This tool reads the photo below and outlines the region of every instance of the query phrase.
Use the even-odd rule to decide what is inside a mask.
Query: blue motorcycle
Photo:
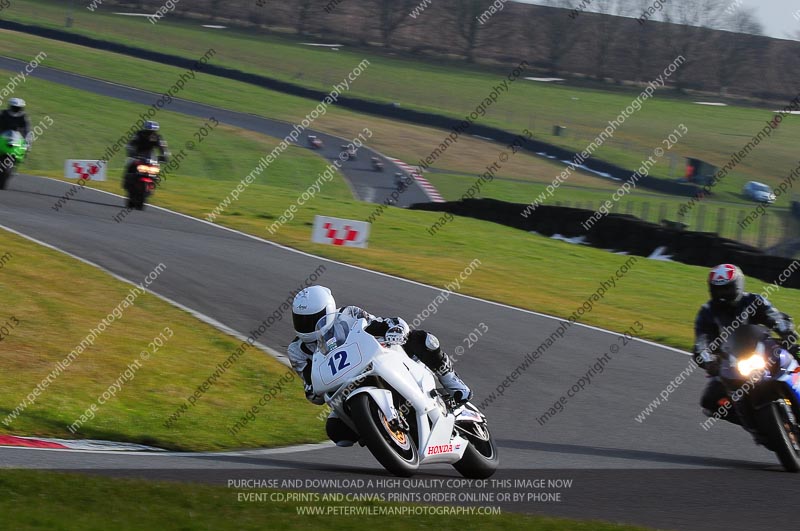
[[[753,435],[757,443],[776,453],[785,470],[792,472],[800,472],[800,427],[797,420],[800,415],[800,366],[793,356],[776,341],[765,328],[754,325],[746,325],[740,332],[750,340],[739,341],[723,361],[719,376],[730,397],[720,408],[732,409],[744,428]]]

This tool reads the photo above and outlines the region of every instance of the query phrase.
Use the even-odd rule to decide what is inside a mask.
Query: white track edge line
[[[105,450],[58,448],[39,448],[16,446],[0,446],[0,450],[13,450],[57,452],[82,453],[123,456],[174,457],[202,457],[271,455],[296,453],[312,451],[335,447],[334,443],[330,441],[318,443],[308,443],[283,447],[215,452],[184,452]]]

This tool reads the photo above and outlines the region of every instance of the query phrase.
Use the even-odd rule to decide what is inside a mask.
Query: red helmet
[[[744,292],[744,276],[742,271],[739,267],[732,264],[721,264],[711,269],[708,279],[709,289],[712,301],[720,303],[734,304],[740,300]]]

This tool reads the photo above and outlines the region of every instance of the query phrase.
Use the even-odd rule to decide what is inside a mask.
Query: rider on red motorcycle
[[[139,160],[152,158],[154,151],[159,150],[160,154],[158,158],[159,162],[166,162],[169,158],[170,154],[168,150],[167,143],[159,133],[160,126],[157,122],[151,121],[147,121],[143,126],[142,130],[138,131],[131,139],[126,147],[127,153],[129,158],[126,162],[125,171],[123,178],[123,188],[128,191],[134,182],[136,174],[134,170]]]

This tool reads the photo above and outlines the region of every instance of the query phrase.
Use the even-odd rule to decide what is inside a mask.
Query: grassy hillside
[[[506,73],[504,69],[489,69],[385,57],[357,49],[332,50],[305,46],[295,39],[232,29],[212,30],[200,27],[200,23],[168,17],[153,25],[143,18],[118,16],[106,11],[75,9],[73,32],[189,57],[200,57],[211,45],[219,52],[214,60],[221,64],[325,90],[340,80],[366,57],[370,62],[369,69],[352,85],[351,94],[382,101],[397,102],[406,107],[437,111],[460,117],[474,110]],[[596,155],[630,168],[637,167],[645,153],[649,153],[681,122],[689,128],[690,135],[677,152],[681,156],[695,156],[721,165],[772,117],[771,108],[715,107],[695,105],[691,98],[678,97],[667,90],[661,90]],[[541,137],[567,147],[582,149],[639,93],[634,89],[597,90],[519,81],[491,107],[481,122],[511,130],[532,129]],[[760,147],[719,188],[720,192],[738,193],[745,181],[753,179],[776,183],[795,166],[794,139],[800,130],[799,117],[789,117],[768,143]],[[4,14],[8,19],[63,28],[64,10],[62,5],[51,1],[15,2]],[[553,124],[566,125],[567,137],[549,137]],[[654,174],[665,177],[672,174],[667,160],[655,167]],[[682,159],[671,171],[682,172]]]
[[[109,80],[118,80],[159,93],[172,86],[183,70],[132,58],[6,31],[11,40],[5,53],[30,60],[31,50],[46,50],[47,58],[43,64]],[[752,244],[772,244],[798,228],[788,212],[788,195],[781,198],[764,219],[766,232],[756,223],[741,230],[736,223],[753,210],[752,204],[744,201],[737,188],[731,186],[730,191],[703,201],[707,212],[695,208],[684,220],[692,230],[721,230],[722,235]],[[298,121],[312,109],[313,102],[213,76],[198,74],[196,79],[190,80],[178,96],[214,105],[290,121]],[[369,144],[385,153],[411,162],[427,156],[442,140],[443,132],[433,129],[396,123],[332,108],[314,123],[313,127],[351,139],[366,125],[375,133]],[[474,178],[497,160],[506,147],[472,137],[462,137],[457,144],[452,145],[437,162],[437,166],[449,168],[451,173],[430,173],[430,178],[448,199],[458,199],[471,185]],[[480,196],[528,203],[539,195],[563,167],[543,158],[518,153],[507,158],[498,173],[501,178],[479,190]],[[596,208],[616,191],[618,184],[586,174],[575,173],[553,197],[548,197],[544,204],[562,204]],[[676,219],[676,212],[685,199],[638,189],[615,204],[617,211],[629,213],[657,222],[664,218]],[[110,143],[118,134],[124,123],[105,118],[98,130]],[[17,90],[29,96],[34,117],[43,109],[26,85]],[[212,171],[226,173],[225,166],[208,166]],[[44,168],[35,158],[31,163],[35,169]],[[171,129],[165,131],[172,140]],[[683,167],[676,162],[676,171]],[[723,224],[716,220],[724,216]]]

